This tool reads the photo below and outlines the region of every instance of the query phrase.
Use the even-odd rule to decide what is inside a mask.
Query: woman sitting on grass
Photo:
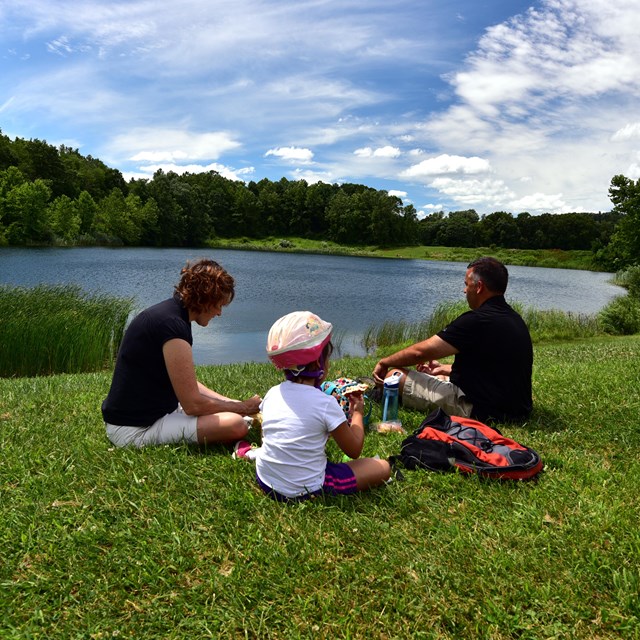
[[[101,407],[108,437],[115,446],[142,446],[184,442],[203,444],[217,442],[231,443],[245,436],[249,427],[242,416],[257,414],[261,398],[257,395],[243,402],[227,398],[206,387],[197,380],[192,355],[192,321],[205,328],[234,298],[234,280],[220,265],[211,260],[202,259],[184,267],[173,297],[149,308],[139,314],[128,327],[119,350],[110,390]]]
[[[262,416],[262,446],[250,455],[255,459],[258,484],[267,495],[278,501],[296,501],[323,494],[333,495],[355,493],[381,484],[390,478],[390,466],[387,461],[373,458],[356,459],[362,452],[364,441],[363,411],[364,401],[362,394],[349,397],[353,409],[351,425],[347,422],[344,412],[334,397],[326,394],[318,389],[328,370],[332,346],[330,341],[332,326],[310,312],[294,312],[281,318],[272,326],[268,336],[267,354],[276,367],[284,370],[286,380],[268,391],[261,406]],[[325,449],[329,436],[333,437],[341,450],[353,460],[345,463],[328,463]]]

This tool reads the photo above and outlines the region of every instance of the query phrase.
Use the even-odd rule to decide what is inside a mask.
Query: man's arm
[[[448,356],[457,354],[458,350],[435,334],[426,340],[414,344],[408,347],[383,358],[376,365],[373,372],[373,376],[377,383],[382,383],[389,369],[396,368],[405,368],[410,366],[417,365]]]
[[[163,347],[163,354],[168,373],[175,393],[182,408],[188,415],[199,416],[223,412],[231,412],[243,415],[252,415],[258,412],[260,400],[259,396],[255,396],[245,401],[239,401],[227,399],[222,396],[216,397],[207,392],[211,392],[197,381],[191,347],[184,339],[173,339],[166,342]]]

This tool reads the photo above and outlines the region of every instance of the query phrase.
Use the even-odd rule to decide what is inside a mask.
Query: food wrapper
[[[396,421],[397,422],[384,422],[374,423],[371,428],[371,430],[376,432],[385,434],[392,433],[397,433],[406,434],[406,430],[402,427],[401,423]]]

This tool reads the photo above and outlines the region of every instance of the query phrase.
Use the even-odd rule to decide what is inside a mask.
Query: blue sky
[[[608,186],[614,174],[640,179],[640,11],[635,0],[393,0],[153,0],[55,0],[0,0],[0,130],[9,137],[38,138],[54,145],[65,144],[100,159],[129,177],[151,177],[158,168],[180,172],[213,170],[242,181],[288,178],[332,183],[355,182],[390,191],[415,206],[419,214],[473,208],[481,214],[497,211],[544,213],[609,210]]]

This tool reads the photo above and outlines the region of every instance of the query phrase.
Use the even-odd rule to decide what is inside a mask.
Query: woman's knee
[[[249,428],[248,424],[239,414],[229,413],[222,413],[198,417],[198,441],[202,443],[206,441],[211,442],[233,442],[243,438],[247,435]]]

